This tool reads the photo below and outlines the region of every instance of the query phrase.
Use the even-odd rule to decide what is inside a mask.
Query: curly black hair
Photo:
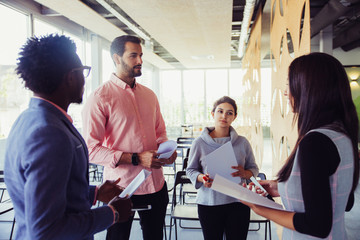
[[[25,83],[25,87],[31,90],[35,93],[51,94],[56,90],[61,83],[68,72],[77,65],[79,59],[76,53],[76,44],[69,38],[63,35],[51,34],[40,37],[33,37],[28,39],[21,49],[17,64],[16,73],[22,78]]]

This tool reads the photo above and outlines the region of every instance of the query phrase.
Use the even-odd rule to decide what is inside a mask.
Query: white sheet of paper
[[[234,177],[230,174],[236,171],[236,169],[232,169],[231,166],[236,166],[238,165],[236,159],[234,151],[230,140],[229,142],[228,142],[209,154],[205,156],[206,167],[205,171],[210,174],[209,175],[212,180],[215,176],[215,174],[217,174],[231,181],[238,183],[240,183],[240,178],[238,177]]]
[[[172,154],[173,154],[177,147],[177,145],[176,141],[170,140],[167,141],[162,143],[161,143],[158,148],[157,153],[160,154],[159,159],[163,158],[166,159],[170,158]]]
[[[127,194],[129,195],[128,197],[130,198],[142,183],[146,180],[148,176],[150,176],[152,172],[145,169],[139,172],[139,173],[125,189],[123,190],[119,196],[119,197],[124,198]]]
[[[241,200],[259,205],[266,207],[285,211],[282,205],[272,201],[240,185],[230,181],[222,177],[223,176],[216,175],[212,184],[211,189],[220,192],[224,194],[235,198]]]

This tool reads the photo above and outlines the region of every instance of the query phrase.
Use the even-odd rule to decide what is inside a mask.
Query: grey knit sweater
[[[202,135],[195,139],[191,147],[189,158],[189,164],[186,170],[187,175],[190,179],[198,191],[196,202],[199,204],[211,206],[218,205],[222,205],[234,202],[238,202],[238,200],[203,186],[202,182],[197,182],[198,175],[204,173],[204,169],[206,168],[206,164],[204,160],[204,157],[218,148],[230,140],[232,144],[238,165],[243,166],[246,170],[250,170],[256,177],[259,171],[259,170],[254,158],[254,156],[250,144],[246,138],[237,134],[234,128],[230,127],[230,137],[224,138],[217,138],[213,139],[209,134],[215,127],[208,127],[203,130]]]

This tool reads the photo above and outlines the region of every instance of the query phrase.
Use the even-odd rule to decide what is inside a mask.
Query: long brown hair
[[[290,65],[288,74],[289,84],[289,90],[292,102],[294,113],[294,121],[298,120],[298,138],[295,146],[286,163],[278,173],[278,181],[285,181],[289,178],[294,162],[295,154],[298,146],[307,132],[313,129],[326,126],[331,129],[342,132],[350,138],[353,146],[354,160],[354,171],[352,191],[356,189],[359,177],[358,137],[358,119],[356,111],[351,95],[350,85],[345,71],[341,64],[336,58],[324,53],[313,53],[296,58]]]

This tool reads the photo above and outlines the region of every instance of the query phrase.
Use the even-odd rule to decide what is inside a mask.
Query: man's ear
[[[118,54],[114,53],[112,57],[114,62],[117,64],[120,64],[120,58],[121,58]]]
[[[70,72],[68,73],[64,76],[64,82],[67,86],[72,87],[75,85],[75,74]]]

